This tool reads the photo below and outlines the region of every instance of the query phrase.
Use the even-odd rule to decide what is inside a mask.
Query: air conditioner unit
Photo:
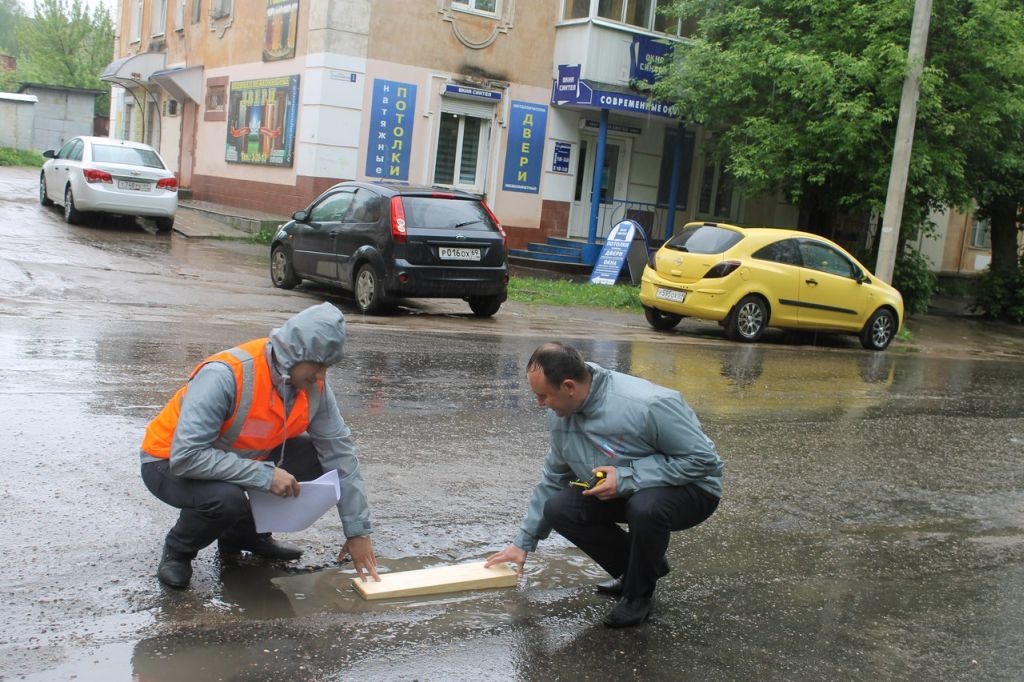
[[[164,115],[170,117],[178,116],[180,111],[180,106],[178,101],[174,99],[168,99],[164,101]]]

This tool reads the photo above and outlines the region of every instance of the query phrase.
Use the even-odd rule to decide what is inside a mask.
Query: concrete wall
[[[28,150],[33,148],[33,131],[35,102],[18,99],[8,99],[0,97],[0,147]]]

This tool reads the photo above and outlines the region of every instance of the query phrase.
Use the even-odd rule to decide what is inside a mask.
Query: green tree
[[[713,153],[726,160],[737,183],[749,193],[778,192],[800,207],[801,227],[828,235],[836,214],[882,212],[886,193],[901,89],[904,80],[913,3],[876,0],[679,0],[672,11],[699,22],[694,42],[677,50],[675,60],[655,89],[658,96],[675,102],[685,118],[704,125],[713,135]],[[1002,176],[985,169],[999,155],[999,167],[1014,172],[1024,158],[1021,145],[1021,51],[1024,41],[1019,0],[946,0],[935,3],[922,79],[902,234],[910,239],[925,222],[929,208],[968,205],[975,197],[1001,196],[1012,173]]]
[[[97,99],[97,113],[104,116],[109,110],[109,84],[99,79],[103,69],[113,60],[114,28],[108,9],[99,5],[91,11],[81,0],[35,0],[33,17],[20,23],[17,36],[20,53],[17,75],[19,81],[104,90],[106,94]]]
[[[16,28],[18,24],[25,16],[21,6],[18,0],[0,0],[0,53],[17,57],[18,50],[16,34]]]

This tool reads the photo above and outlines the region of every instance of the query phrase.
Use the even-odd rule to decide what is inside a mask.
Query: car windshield
[[[142,166],[163,169],[164,166],[159,157],[154,151],[148,149],[117,145],[109,145],[93,144],[92,149],[92,157],[94,161]]]
[[[676,235],[666,243],[665,247],[681,251],[702,254],[717,254],[722,253],[736,244],[742,239],[743,235],[737,232],[712,225],[701,225],[686,228]]]
[[[445,228],[458,229],[466,231],[491,231],[495,229],[489,216],[479,201],[438,197],[412,196],[403,196],[402,201],[408,226],[413,227]]]

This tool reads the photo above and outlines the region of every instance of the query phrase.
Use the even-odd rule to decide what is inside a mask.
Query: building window
[[[658,0],[653,21],[653,30],[657,32],[664,33],[675,36],[686,37],[690,37],[695,34],[697,25],[697,19],[693,17],[682,20],[676,17],[666,15],[663,10],[666,9],[672,5],[672,0]]]
[[[134,43],[140,41],[141,37],[141,29],[143,6],[143,0],[131,0],[131,5],[130,42]]]
[[[202,0],[192,0],[192,14],[191,19],[192,23],[200,23],[202,16]]]
[[[232,0],[211,0],[211,16],[215,19],[227,17],[231,15],[232,11]]]
[[[684,131],[680,147],[678,129],[668,128],[665,133],[662,153],[657,200],[659,205],[667,206],[670,197],[672,172],[675,156],[677,152],[681,155],[676,197],[676,209],[685,209],[687,205],[688,194],[694,145],[694,134],[689,131]]]
[[[646,29],[650,28],[655,3],[654,0],[598,0],[598,16],[607,19]]]
[[[718,217],[727,218],[733,218],[733,182],[731,176],[722,164],[709,158],[703,170],[697,213]]]
[[[991,249],[991,224],[989,220],[983,220],[975,219],[973,225],[971,241],[971,247],[981,249]]]
[[[183,31],[185,22],[185,10],[186,0],[175,0],[175,31]]]
[[[465,11],[469,11],[483,13],[491,15],[497,14],[498,8],[498,0],[452,0],[452,8]]]
[[[216,77],[207,79],[206,90],[204,118],[205,121],[227,121],[227,93],[228,77]]]
[[[151,21],[152,36],[162,36],[165,32],[167,8],[166,0],[154,0],[153,7],[153,13]]]
[[[565,0],[563,12],[563,20],[578,19],[589,17],[590,5],[590,0]]]
[[[484,185],[484,174],[490,130],[490,120],[462,113],[442,111],[438,135],[433,184],[453,187],[476,193],[482,193]]]

